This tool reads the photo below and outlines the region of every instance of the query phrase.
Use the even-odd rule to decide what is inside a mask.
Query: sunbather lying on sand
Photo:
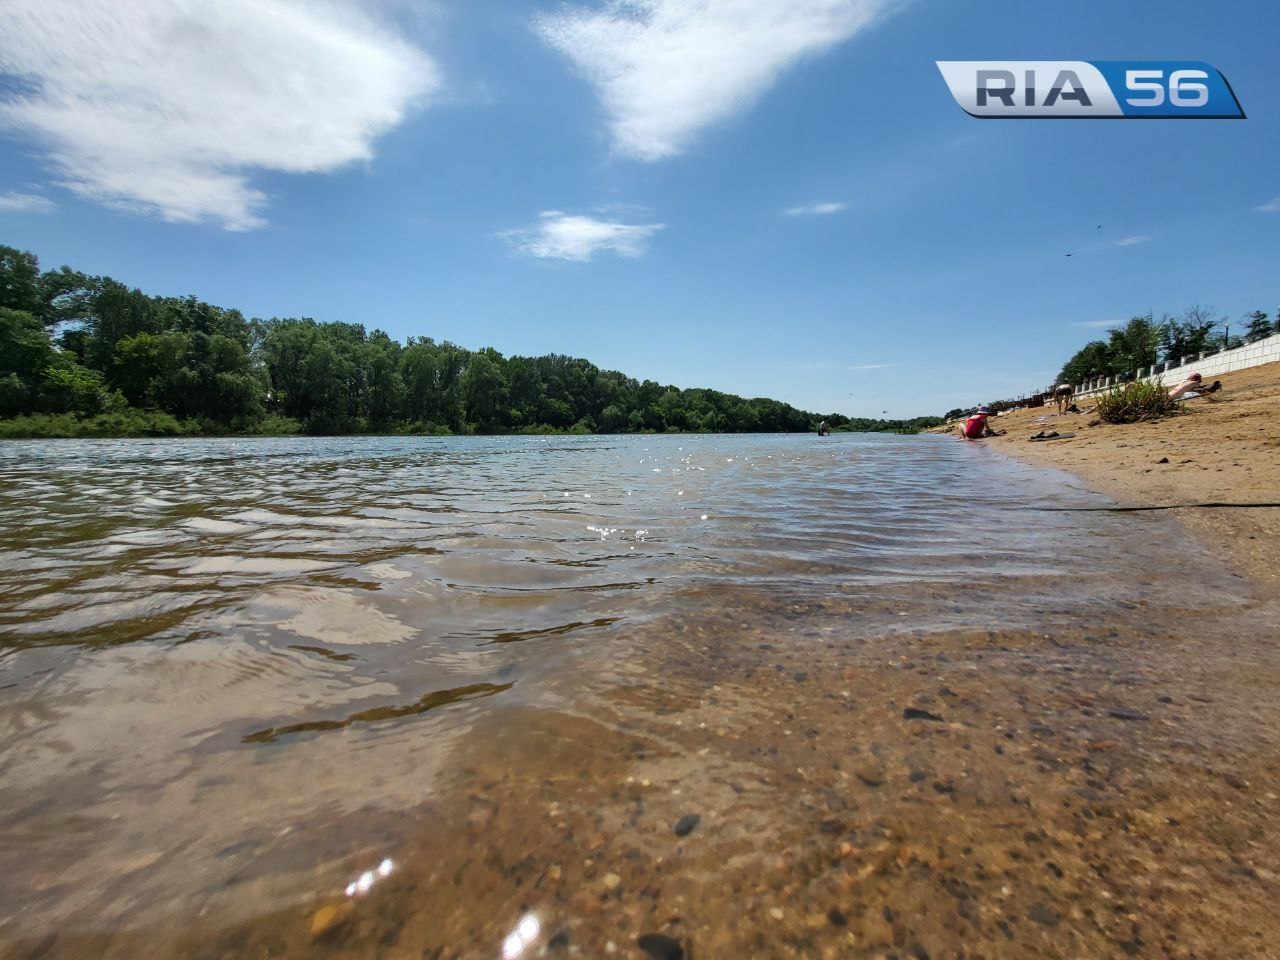
[[[1216,381],[1209,387],[1203,386],[1201,373],[1192,373],[1181,383],[1169,390],[1170,398],[1176,400],[1215,392],[1221,389],[1221,381]]]

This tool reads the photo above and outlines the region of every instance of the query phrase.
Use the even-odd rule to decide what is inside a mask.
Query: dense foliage
[[[1132,317],[1124,326],[1108,330],[1108,339],[1093,341],[1081,348],[1062,368],[1056,381],[1076,384],[1092,378],[1123,375],[1164,360],[1175,361],[1204,352],[1213,352],[1260,340],[1277,332],[1277,327],[1262,310],[1247,313],[1236,329],[1244,331],[1242,335],[1231,335],[1227,322],[1208,307],[1193,306],[1185,310],[1179,318],[1165,314],[1157,324],[1150,315]]]
[[[92,277],[66,268],[42,273],[35,255],[0,246],[0,418],[0,436],[171,435],[205,433],[307,433],[708,432],[788,432],[813,430],[821,417],[766,398],[748,399],[708,389],[683,389],[635,379],[570,356],[506,357],[492,349],[473,350],[427,338],[411,338],[403,344],[357,323],[321,323],[305,318],[259,320],[191,298],[153,297],[104,277]],[[826,418],[832,429],[913,430],[922,422],[855,420],[832,414]]]

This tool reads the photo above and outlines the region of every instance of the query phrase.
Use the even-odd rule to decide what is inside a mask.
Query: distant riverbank
[[[629,430],[603,434],[580,425],[560,429],[546,424],[500,431],[483,431],[468,427],[456,432],[442,425],[405,423],[396,428],[364,431],[353,430],[328,433],[307,433],[301,421],[283,416],[268,416],[254,423],[247,429],[237,431],[192,419],[180,420],[165,412],[132,409],[82,418],[71,414],[37,414],[0,420],[0,439],[111,439],[179,437],[213,437],[360,436],[557,436],[674,434],[705,435],[719,431],[666,428]],[[835,432],[914,434],[936,423],[941,418],[918,418],[910,421],[863,421],[840,427]],[[723,431],[730,433],[802,433],[806,430],[778,431]]]

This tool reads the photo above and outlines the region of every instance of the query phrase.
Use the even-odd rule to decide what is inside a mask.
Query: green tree
[[[0,416],[12,416],[35,411],[43,372],[53,359],[53,348],[41,324],[30,312],[0,306]]]
[[[378,429],[388,429],[402,418],[407,396],[407,388],[400,369],[400,345],[381,330],[372,333],[364,347],[362,360],[365,371],[364,380],[368,391],[365,414],[371,427]]]
[[[35,316],[39,314],[41,303],[39,281],[40,277],[38,260],[33,254],[0,244],[0,307],[23,312]]]
[[[1109,375],[1113,365],[1113,359],[1109,345],[1102,341],[1093,341],[1087,344],[1068,360],[1059,373],[1057,382],[1077,384],[1095,377]]]
[[[1123,328],[1109,330],[1108,354],[1110,362],[1106,372],[1110,374],[1123,374],[1155,363],[1159,340],[1158,331],[1150,315],[1133,316]]]
[[[1246,342],[1253,343],[1271,336],[1275,331],[1275,327],[1269,322],[1267,314],[1259,309],[1243,315],[1247,324],[1245,338]]]
[[[1213,330],[1220,322],[1213,308],[1194,305],[1185,309],[1180,319],[1171,318],[1162,326],[1160,335],[1161,345],[1166,360],[1175,363],[1181,362],[1184,358],[1195,356],[1210,348]]]
[[[42,371],[39,393],[40,409],[45,412],[73,414],[87,416],[123,407],[123,399],[109,390],[102,374],[79,365],[64,357],[55,357],[53,362]]]
[[[483,430],[499,429],[503,426],[501,414],[507,407],[507,380],[502,368],[501,355],[491,350],[470,354],[462,376],[461,390],[466,412],[466,418],[470,423]]]

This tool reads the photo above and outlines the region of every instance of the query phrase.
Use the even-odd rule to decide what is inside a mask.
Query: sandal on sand
[[[1042,432],[1029,438],[1032,441],[1044,441],[1058,439],[1070,439],[1076,435],[1073,433],[1064,433],[1052,432],[1046,433]]]

